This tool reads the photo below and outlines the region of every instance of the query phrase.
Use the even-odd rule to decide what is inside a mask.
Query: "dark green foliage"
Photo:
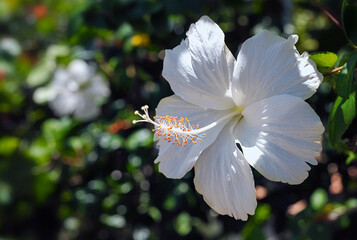
[[[357,1],[355,0],[344,0],[342,6],[342,20],[346,36],[349,42],[356,47],[357,47],[357,21],[356,17],[357,13]]]

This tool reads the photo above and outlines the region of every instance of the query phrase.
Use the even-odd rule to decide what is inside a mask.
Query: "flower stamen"
[[[164,116],[155,116],[151,119],[148,112],[148,106],[146,105],[141,108],[143,114],[138,111],[136,111],[133,113],[143,118],[139,120],[133,120],[133,124],[140,122],[147,122],[152,124],[156,127],[152,131],[159,137],[163,138],[166,141],[175,145],[175,144],[186,147],[189,142],[196,144],[201,141],[205,138],[205,132],[215,127],[221,122],[231,118],[236,115],[241,115],[243,108],[241,107],[234,108],[231,112],[225,115],[221,118],[213,122],[206,126],[201,128],[197,125],[192,124],[186,116],[186,118],[182,117]]]
[[[205,133],[199,129],[199,125],[195,125],[191,123],[188,118],[169,116],[168,115],[164,116],[155,116],[151,119],[148,112],[148,106],[146,105],[140,109],[145,113],[143,114],[138,111],[136,111],[133,113],[143,118],[139,120],[133,120],[133,124],[140,122],[147,122],[152,124],[156,127],[152,131],[158,136],[162,138],[166,141],[174,145],[176,144],[180,146],[186,147],[189,141],[196,144],[201,141],[205,138]]]

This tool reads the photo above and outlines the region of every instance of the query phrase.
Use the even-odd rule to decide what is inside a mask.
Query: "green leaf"
[[[27,84],[31,87],[35,87],[45,83],[50,78],[53,71],[55,70],[56,64],[54,61],[49,61],[51,60],[46,61],[46,59],[45,59],[36,66],[33,69],[29,74],[26,80]]]
[[[328,138],[330,143],[339,150],[342,151],[344,147],[341,147],[341,138],[344,133],[352,122],[356,115],[356,89],[349,96],[349,98],[343,98],[338,96],[333,105],[328,121]]]
[[[325,190],[321,188],[317,188],[313,193],[310,198],[310,202],[311,206],[314,210],[319,210],[323,207],[324,207],[327,202],[328,202],[328,198],[327,194]]]
[[[354,71],[356,64],[357,59],[357,55],[354,55],[344,64],[342,69],[339,75],[338,80],[336,83],[336,93],[340,96],[344,98],[348,98],[352,90]]]
[[[70,216],[66,218],[63,223],[64,228],[68,231],[73,231],[78,230],[81,225],[81,221],[78,218]]]
[[[33,95],[33,100],[38,104],[43,104],[50,101],[50,100],[54,99],[56,93],[54,89],[48,86],[46,87],[40,87],[36,89]]]
[[[134,30],[130,23],[126,22],[125,22],[121,24],[119,28],[118,28],[116,32],[116,36],[120,38],[121,39],[123,39],[132,35],[133,35],[134,31]]]
[[[5,182],[0,181],[0,203],[1,205],[5,205],[11,202],[12,198],[12,189],[11,185],[10,185]]]
[[[38,203],[42,203],[46,201],[48,199],[49,195],[53,193],[55,189],[55,183],[54,179],[52,179],[49,173],[43,173],[35,177],[35,179],[33,185],[33,190],[34,196],[36,200]]]
[[[46,57],[45,58],[49,60],[54,60],[59,57],[64,57],[70,54],[70,48],[68,46],[64,45],[52,45],[47,49],[46,53]]]
[[[342,66],[345,63],[352,57],[357,53],[353,51],[351,51],[351,46],[345,46],[340,49],[337,54],[338,54],[338,59],[335,64],[334,67]]]
[[[187,212],[182,212],[184,213],[180,213],[177,218],[176,218],[174,223],[174,227],[177,233],[181,235],[182,236],[184,236],[190,233],[192,229],[191,221],[191,217],[190,216]]]
[[[48,142],[55,141],[55,142],[63,140],[65,137],[70,131],[74,125],[74,122],[69,118],[63,118],[61,119],[49,119],[44,122],[42,126],[43,135],[44,137]]]
[[[329,69],[333,68],[336,61],[337,61],[338,57],[335,53],[329,52],[321,52],[317,53],[314,53],[310,55],[310,59],[311,59],[315,62],[317,66],[319,71],[324,72],[322,73],[329,71]]]
[[[263,223],[270,218],[271,214],[271,208],[269,204],[262,204],[258,207],[257,207],[254,218],[255,218],[257,223]]]
[[[270,219],[271,215],[271,208],[269,204],[259,204],[256,209],[255,213],[253,216],[249,217],[249,219],[242,231],[242,240],[259,239],[266,239],[266,238],[262,230],[262,227],[267,220]]]
[[[348,209],[353,209],[357,207],[357,199],[355,198],[350,198],[346,200],[345,205]]]
[[[168,211],[170,211],[176,208],[177,204],[177,201],[175,197],[171,195],[169,195],[165,200],[163,203],[163,208]]]
[[[162,218],[162,215],[159,209],[155,207],[151,206],[150,208],[149,206],[148,213],[152,219],[156,222],[160,222]]]
[[[357,153],[351,152],[350,151],[349,155],[346,160],[346,164],[348,164],[352,163],[352,162],[357,160]]]
[[[103,199],[102,204],[103,208],[106,210],[108,210],[112,208],[118,203],[119,199],[118,195],[113,193],[114,194],[111,194],[105,198]]]
[[[91,180],[88,184],[88,188],[93,191],[95,191],[99,193],[102,193],[106,191],[107,187],[105,182],[99,179],[94,179],[96,180]]]
[[[115,228],[122,228],[126,226],[126,221],[124,217],[118,214],[113,215],[103,214],[100,217],[101,222],[107,225],[108,226]]]
[[[3,73],[9,74],[11,75],[15,73],[15,69],[14,65],[9,62],[6,60],[0,59],[0,71],[5,72]]]
[[[19,144],[20,140],[20,139],[15,137],[9,136],[5,136],[1,138],[0,139],[0,155],[7,156],[9,156],[15,152]]]
[[[342,12],[341,14],[343,26],[346,37],[350,43],[356,47],[357,45],[357,26],[356,22],[357,10],[357,1],[355,0],[344,0],[342,6]]]
[[[256,221],[249,221],[245,226],[242,231],[242,239],[245,240],[253,240],[262,239],[266,239],[266,238],[263,231],[262,232],[262,228],[260,225],[256,225],[255,222]]]
[[[51,160],[52,153],[55,151],[54,146],[48,144],[46,140],[44,138],[40,137],[40,138],[33,142],[27,150],[26,152],[26,156],[34,161],[37,165],[41,165],[49,163]]]
[[[51,45],[47,50],[45,55],[42,59],[31,71],[28,76],[26,80],[27,84],[31,87],[36,87],[45,83],[51,78],[51,76],[56,68],[57,64],[57,59],[63,57],[64,57],[70,54],[70,49],[68,46],[62,45]]]
[[[127,139],[126,144],[126,148],[129,150],[135,150],[140,147],[144,147],[147,148],[153,145],[153,138],[152,133],[150,130],[146,129],[139,129],[132,133]]]
[[[111,150],[115,150],[123,146],[124,142],[123,138],[119,135],[115,135],[107,133],[103,133],[100,135],[99,142],[100,146],[105,149]]]

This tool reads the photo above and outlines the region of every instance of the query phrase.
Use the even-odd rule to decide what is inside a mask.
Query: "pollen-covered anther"
[[[139,111],[135,111],[134,114],[139,116],[143,119],[133,121],[134,124],[140,122],[147,122],[153,124],[156,128],[152,130],[158,137],[162,137],[166,141],[173,144],[177,144],[178,146],[182,146],[186,147],[189,142],[191,142],[195,144],[199,141],[203,141],[205,134],[203,129],[199,129],[199,125],[195,125],[190,123],[189,118],[185,117],[163,116],[155,116],[151,119],[148,113],[148,106],[146,105],[140,109],[145,113],[141,114]]]
[[[187,117],[185,118],[181,117],[179,118],[171,116],[159,116],[155,118],[158,125],[157,127],[156,125],[156,132],[158,135],[161,134],[173,135],[174,139],[174,144],[176,143],[177,145],[182,146],[186,146],[188,142],[188,140],[193,143],[197,143],[197,140],[203,141],[202,140],[204,137],[204,133],[194,132],[197,128],[196,129],[195,125],[189,123],[189,121]]]

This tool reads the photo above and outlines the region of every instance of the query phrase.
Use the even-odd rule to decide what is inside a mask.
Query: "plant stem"
[[[334,69],[329,72],[323,74],[324,77],[331,75],[339,71],[344,67],[342,66],[339,67]]]
[[[342,30],[343,30],[343,28],[339,21],[329,12],[317,1],[315,1],[316,6],[322,10],[337,26]]]
[[[333,69],[329,72],[323,74],[324,77],[328,76],[340,71],[343,67],[344,66],[341,66]],[[357,68],[355,68],[354,71],[357,72]]]

